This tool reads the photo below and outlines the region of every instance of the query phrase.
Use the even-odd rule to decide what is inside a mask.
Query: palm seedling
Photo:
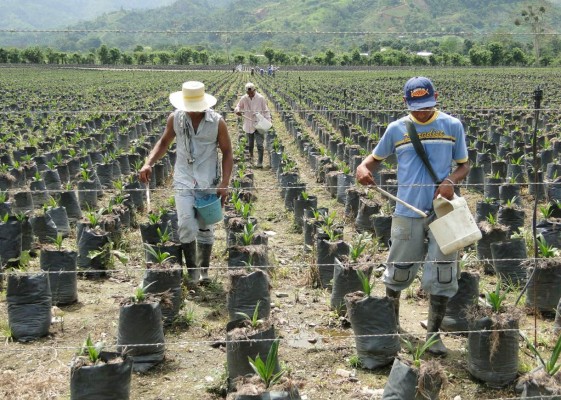
[[[241,316],[244,320],[249,322],[250,326],[254,329],[257,329],[263,322],[263,320],[259,318],[259,312],[260,300],[258,300],[255,307],[254,311],[251,317],[247,314],[243,312],[236,312],[237,315]]]
[[[544,258],[551,258],[555,257],[559,255],[559,249],[547,243],[544,237],[540,234],[537,239],[538,251],[539,254]]]
[[[550,376],[554,376],[558,372],[561,367],[561,364],[557,364],[558,359],[561,354],[561,334],[557,340],[551,354],[549,359],[545,362],[544,358],[537,348],[533,345],[531,341],[526,337],[525,338],[527,345],[535,356],[536,356],[543,367],[545,372]]]
[[[497,281],[496,286],[494,291],[488,291],[485,296],[487,301],[490,305],[493,311],[493,312],[497,313],[501,311],[503,303],[508,293],[508,288],[501,294],[501,285],[500,281]]]
[[[62,246],[64,239],[62,234],[58,232],[56,238],[51,238],[52,243],[54,244],[58,252],[62,250]]]
[[[275,373],[276,367],[278,363],[278,352],[279,340],[275,339],[270,347],[265,363],[261,358],[259,354],[253,359],[248,357],[249,364],[265,385],[267,389],[278,382],[285,373],[287,369],[281,368],[280,371]]]
[[[256,229],[256,225],[255,225],[249,220],[248,219],[245,225],[244,226],[242,234],[241,232],[241,237],[243,245],[248,246],[252,244]]]
[[[163,232],[162,231],[159,226],[157,229],[156,229],[159,240],[159,244],[163,245],[171,240],[171,235],[168,230],[168,227],[165,228]]]
[[[352,261],[356,263],[358,259],[362,254],[368,245],[372,240],[372,235],[365,232],[355,236],[354,239],[350,245],[349,255]]]
[[[546,220],[550,218],[553,212],[553,207],[550,203],[546,203],[548,204],[539,207],[539,210],[542,215],[543,219]]]
[[[498,222],[496,217],[491,213],[489,213],[486,218],[487,222],[492,226],[496,226]]]
[[[134,291],[133,295],[131,299],[133,303],[140,303],[145,301],[147,296],[147,294],[146,289],[155,283],[157,282],[155,281],[145,286],[144,287],[142,283],[137,286]]]
[[[95,364],[99,361],[101,352],[103,348],[103,342],[98,342],[94,344],[89,334],[88,336],[79,352],[79,355],[85,355],[91,363]]]
[[[163,264],[170,260],[172,257],[169,252],[161,251],[160,249],[156,248],[155,248],[149,244],[145,243],[145,250],[150,254],[151,254],[153,258],[157,264]]]
[[[365,295],[365,297],[370,297],[371,294],[374,287],[375,283],[370,283],[370,277],[365,274],[362,270],[358,269],[356,271],[360,281],[361,282],[362,290]]]
[[[421,364],[421,359],[425,352],[433,345],[438,341],[438,333],[435,333],[422,345],[418,343],[415,347],[408,339],[402,337],[401,339],[405,345],[408,351],[412,355],[413,361],[413,365],[417,368],[419,368]]]

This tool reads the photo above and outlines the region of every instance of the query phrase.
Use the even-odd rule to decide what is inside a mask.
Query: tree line
[[[526,44],[498,36],[495,40],[477,43],[467,39],[462,40],[457,37],[448,37],[441,40],[428,39],[417,41],[413,43],[401,40],[389,40],[366,43],[347,52],[339,53],[329,49],[317,54],[297,54],[267,47],[260,55],[242,51],[232,51],[232,54],[202,48],[182,46],[163,50],[157,50],[139,45],[131,51],[123,51],[115,47],[110,48],[104,45],[86,52],[65,52],[46,47],[33,46],[21,49],[17,48],[0,48],[0,63],[22,64],[49,64],[53,65],[74,64],[119,65],[235,65],[239,64],[254,65],[272,64],[281,65],[372,66],[494,66],[561,65],[561,40],[555,36],[542,46],[540,53],[534,51],[535,42]]]

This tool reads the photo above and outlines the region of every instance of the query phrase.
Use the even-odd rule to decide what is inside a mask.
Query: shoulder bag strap
[[[406,118],[405,123],[407,130],[408,134],[416,152],[421,159],[435,183],[439,183],[440,181],[436,175],[429,161],[424,148],[421,143],[414,125],[412,121]]]

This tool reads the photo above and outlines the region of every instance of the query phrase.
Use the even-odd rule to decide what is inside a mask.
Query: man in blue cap
[[[436,355],[444,355],[448,353],[438,333],[446,311],[447,302],[457,291],[457,251],[447,256],[441,252],[427,225],[434,220],[432,200],[439,195],[451,200],[454,195],[454,186],[464,179],[470,171],[464,130],[460,120],[436,109],[437,92],[429,78],[415,77],[408,80],[404,87],[404,100],[411,113],[389,124],[382,138],[373,151],[357,168],[356,180],[363,185],[376,185],[372,174],[384,159],[394,153],[397,157],[397,172],[398,188],[397,197],[428,214],[429,218],[423,218],[398,202],[392,220],[391,243],[383,279],[386,286],[386,295],[394,300],[396,319],[399,326],[399,300],[401,292],[411,285],[419,268],[423,265],[422,287],[431,296],[427,326],[427,339],[434,335],[437,340],[428,351]],[[414,148],[408,132],[408,123],[413,125],[437,178],[436,182]],[[428,247],[424,242],[428,238]]]

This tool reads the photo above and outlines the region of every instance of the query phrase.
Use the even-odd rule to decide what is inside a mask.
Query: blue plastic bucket
[[[196,209],[198,218],[206,225],[211,225],[222,221],[223,217],[222,211],[221,200],[217,195],[213,194],[209,194],[203,197],[195,199],[195,209]]]

